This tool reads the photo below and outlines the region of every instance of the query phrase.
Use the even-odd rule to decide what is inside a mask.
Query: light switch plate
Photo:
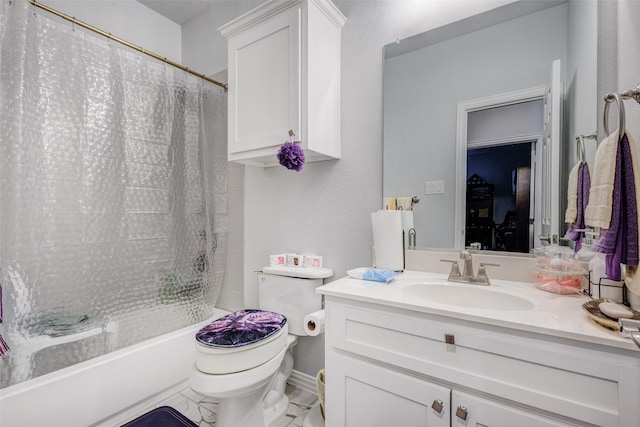
[[[425,194],[427,195],[438,194],[444,194],[444,181],[428,181],[426,182],[425,183]]]

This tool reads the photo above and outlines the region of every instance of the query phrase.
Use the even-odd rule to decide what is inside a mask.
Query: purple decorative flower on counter
[[[280,164],[288,169],[297,171],[298,172],[302,169],[305,161],[304,152],[300,146],[292,142],[285,142],[279,150],[277,154],[278,159]]]
[[[273,335],[281,330],[287,322],[286,317],[278,313],[260,310],[251,309],[247,310],[236,311],[216,320],[202,328],[196,335],[196,339],[202,344],[207,346],[233,348],[252,344],[263,340]]]

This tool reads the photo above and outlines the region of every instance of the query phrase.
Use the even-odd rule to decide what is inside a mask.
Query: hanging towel
[[[567,208],[565,214],[565,222],[571,224],[576,221],[577,214],[578,184],[578,174],[580,167],[582,163],[580,162],[571,169],[568,180],[567,203]]]
[[[396,198],[393,198],[389,197],[387,198],[383,198],[383,210],[396,210]]]
[[[605,267],[607,278],[616,281],[622,280],[620,263],[633,267],[638,265],[638,214],[635,175],[630,141],[626,133],[619,143],[616,156],[616,162],[612,203],[610,227],[602,232],[598,241],[594,246],[592,250],[606,254],[606,263]],[[635,142],[632,147],[635,151]]]
[[[399,210],[403,210],[407,211],[412,210],[413,201],[413,197],[399,197],[395,200],[397,200],[397,209]]]
[[[584,231],[577,231],[579,230],[583,230],[585,227],[584,213],[589,203],[590,187],[590,173],[588,164],[586,162],[578,165],[578,169],[576,183],[577,194],[576,197],[576,214],[573,222],[565,235],[566,238],[575,242],[575,252],[577,253],[581,248]]]
[[[634,172],[634,178],[636,186],[636,205],[640,197],[640,160],[638,157],[638,153],[636,144],[632,136],[627,131],[626,134],[628,138]],[[640,274],[637,274],[638,266],[626,265],[625,268],[625,283],[629,290],[635,294],[640,296]],[[638,211],[638,224],[640,224],[640,208]]]
[[[594,227],[599,227],[606,230],[610,227],[611,219],[613,195],[613,189],[615,177],[616,159],[618,147],[618,131],[616,131],[601,141],[596,152],[594,167],[594,172],[590,190],[589,203],[585,212],[585,224]]]
[[[10,349],[8,345],[4,340],[0,334],[0,358],[5,359],[6,356]],[[2,313],[3,315],[2,306],[2,287],[0,283],[0,323],[2,323]]]

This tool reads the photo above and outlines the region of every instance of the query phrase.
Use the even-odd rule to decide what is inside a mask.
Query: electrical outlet
[[[444,194],[444,181],[428,181],[426,182],[425,183],[425,194],[427,195],[440,194]]]

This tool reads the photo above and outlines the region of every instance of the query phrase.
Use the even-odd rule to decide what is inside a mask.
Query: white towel
[[[567,207],[565,214],[565,222],[572,224],[576,221],[577,217],[578,178],[579,167],[581,163],[579,162],[574,166],[570,172],[568,180]]]
[[[608,229],[610,226],[612,210],[613,192],[617,151],[618,147],[618,136],[619,132],[617,130],[602,141],[599,145],[596,153],[588,205],[585,211],[585,224],[594,227],[598,227]]]
[[[412,210],[413,201],[413,197],[398,197],[397,200],[397,209],[399,210],[403,210],[408,211]]]
[[[396,210],[396,200],[395,198],[387,197],[388,198],[383,198],[383,210]]]

